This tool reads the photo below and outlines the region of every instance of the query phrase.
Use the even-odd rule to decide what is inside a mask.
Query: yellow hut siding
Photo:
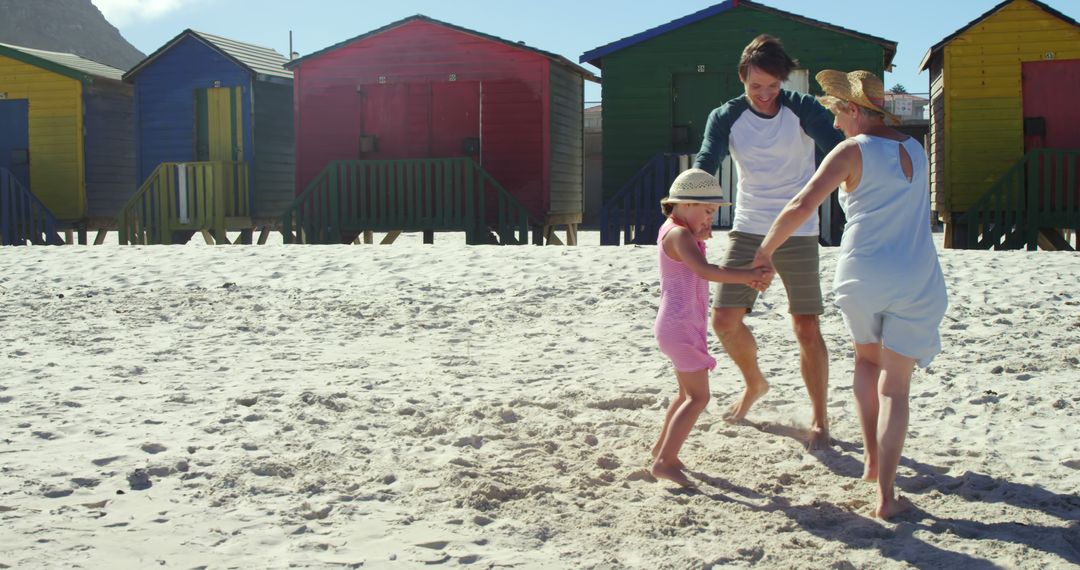
[[[944,48],[945,132],[946,191],[938,200],[941,209],[954,212],[963,212],[989,189],[1023,154],[1021,62],[1042,60],[1046,52],[1054,52],[1056,59],[1080,59],[1080,31],[1029,2],[1022,0],[1007,6],[954,39]]]
[[[86,209],[84,187],[82,93],[82,82],[10,58],[0,57],[0,91],[7,93],[8,99],[29,99],[29,127],[30,183],[32,192],[39,197],[59,220],[75,220],[83,217]]]

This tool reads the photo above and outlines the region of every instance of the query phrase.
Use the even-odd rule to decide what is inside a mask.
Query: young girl
[[[683,486],[693,486],[683,471],[684,466],[677,456],[698,416],[709,401],[708,371],[715,367],[716,360],[708,354],[706,337],[709,297],[709,281],[746,284],[760,290],[766,286],[771,273],[769,269],[725,269],[706,262],[704,240],[711,237],[712,218],[723,201],[721,188],[713,176],[700,169],[690,169],[680,174],[672,184],[668,196],[661,200],[661,208],[668,219],[659,231],[658,248],[661,289],[661,299],[654,330],[660,350],[672,361],[679,387],[678,396],[669,406],[659,438],[651,451],[655,459],[651,471],[654,476],[672,481]]]

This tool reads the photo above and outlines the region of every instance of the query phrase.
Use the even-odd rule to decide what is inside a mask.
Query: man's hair
[[[753,39],[743,50],[738,69],[740,79],[745,81],[748,75],[749,67],[753,66],[783,81],[787,80],[792,70],[798,66],[798,62],[790,57],[785,51],[780,40],[767,34],[762,34]]]

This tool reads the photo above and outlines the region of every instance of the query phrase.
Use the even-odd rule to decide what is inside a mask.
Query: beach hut
[[[784,87],[804,92],[821,93],[812,76],[822,69],[866,69],[880,75],[891,67],[897,43],[749,1],[731,0],[585,52],[579,59],[603,70],[603,184],[605,205],[601,231],[603,243],[618,243],[621,233],[627,242],[654,243],[659,223],[656,204],[675,175],[693,163],[693,155],[700,147],[707,117],[713,109],[744,92],[736,70],[743,49],[755,36],[765,33],[781,38],[789,54],[800,62]],[[822,211],[822,236],[825,243],[838,243],[842,220],[835,203]],[[736,192],[736,174],[727,161],[720,178],[725,191]],[[721,225],[730,220],[731,211],[721,211]]]
[[[197,231],[218,244],[226,241],[224,231],[241,230],[243,242],[250,242],[252,228],[262,228],[261,243],[292,199],[294,182],[292,73],[283,67],[287,59],[271,49],[189,29],[182,32],[124,74],[124,80],[134,85],[138,147],[136,165],[140,189],[125,211],[122,241],[167,243],[185,240]]]
[[[527,243],[530,229],[533,242],[559,242],[554,229],[565,226],[567,242],[576,243],[576,229],[582,218],[582,118],[584,81],[596,80],[593,74],[561,56],[512,41],[418,15],[384,26],[288,63],[295,74],[297,201],[283,219],[286,241],[339,242],[362,235],[370,242],[371,231],[386,231],[390,240],[401,230],[423,231],[428,242],[437,230],[465,231],[469,242]]]
[[[0,44],[0,216],[0,238],[5,244],[32,242],[57,243],[56,230],[78,231],[80,243],[86,243],[86,230],[99,230],[99,242],[104,236],[103,231],[114,226],[116,214],[134,190],[134,149],[132,88],[121,81],[122,71],[75,55]]]
[[[1079,243],[1069,244],[1063,230],[1080,230],[1080,115],[1076,103],[1080,93],[1080,24],[1038,0],[1005,0],[930,48],[920,64],[920,70],[929,70],[931,99],[930,152],[932,206],[946,227],[946,246],[961,248],[1021,248],[1074,249]]]

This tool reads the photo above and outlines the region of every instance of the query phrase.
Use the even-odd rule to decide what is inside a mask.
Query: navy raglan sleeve
[[[729,103],[713,110],[710,114],[707,121],[702,145],[695,159],[694,167],[704,170],[715,176],[723,159],[729,155],[729,140],[731,128],[733,121],[731,104]]]
[[[813,139],[822,156],[831,152],[834,147],[844,140],[844,134],[834,127],[834,115],[816,100],[815,96],[793,92],[790,99],[792,109],[799,118],[802,129]]]

